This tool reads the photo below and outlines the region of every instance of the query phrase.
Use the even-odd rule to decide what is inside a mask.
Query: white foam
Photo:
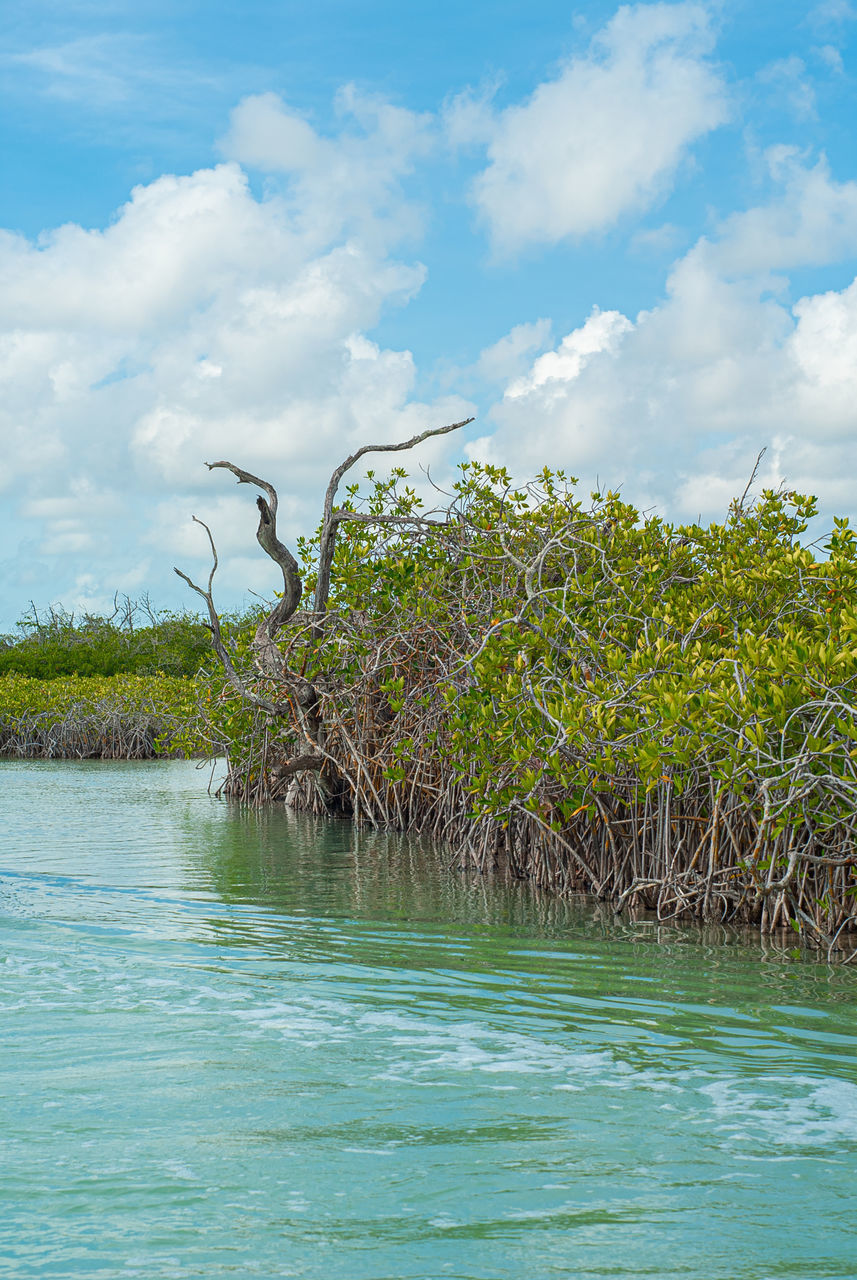
[[[805,1076],[770,1076],[758,1078],[753,1085],[740,1078],[715,1081],[702,1087],[699,1092],[709,1099],[720,1130],[734,1141],[760,1142],[781,1146],[829,1148],[833,1144],[857,1143],[857,1085],[840,1079],[820,1080]]]

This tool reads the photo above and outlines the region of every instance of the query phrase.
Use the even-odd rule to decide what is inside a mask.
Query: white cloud
[[[758,449],[768,448],[760,482],[777,484],[781,479],[822,498],[827,512],[856,513],[857,504],[850,479],[857,464],[857,283],[788,304],[787,281],[771,274],[857,254],[857,186],[833,181],[825,165],[801,166],[795,157],[778,155],[774,166],[783,188],[772,204],[727,218],[715,239],[702,239],[673,266],[663,302],[632,320],[617,312],[594,312],[585,323],[532,363],[529,373],[510,382],[491,415],[498,429],[470,446],[470,453],[508,464],[515,474],[532,473],[545,464],[564,466],[588,483],[619,485],[630,499],[682,516],[717,516],[727,498],[742,490]]]
[[[96,35],[79,37],[59,44],[42,46],[9,55],[4,59],[8,66],[29,70],[35,74],[43,91],[52,96],[69,100],[83,99],[106,108],[113,108],[128,101],[143,82],[150,87],[161,78],[153,66],[147,73],[146,68],[149,64],[147,42],[140,36],[101,33]]]
[[[789,354],[797,371],[796,388],[799,398],[797,410],[805,420],[823,412],[819,425],[828,439],[845,438],[857,428],[857,280],[841,292],[833,291],[801,299],[792,309],[798,321],[789,343]]]
[[[413,171],[415,159],[426,154],[434,144],[432,117],[412,112],[347,86],[338,93],[336,103],[342,128],[333,139],[319,134],[308,120],[271,92],[247,97],[232,113],[229,130],[219,145],[224,156],[244,166],[286,176],[290,181],[290,212],[306,235],[319,235],[325,239],[356,231],[364,238],[373,231],[380,231],[388,245],[395,236],[415,234],[421,227],[421,211],[403,196],[401,180]]]
[[[717,269],[727,276],[737,276],[838,262],[857,252],[857,181],[834,182],[824,156],[813,165],[807,164],[795,148],[779,146],[770,149],[766,156],[770,176],[782,189],[781,197],[766,205],[734,214],[722,222],[715,245],[703,240],[698,252],[708,255]]]
[[[633,252],[640,255],[661,257],[674,254],[679,247],[685,235],[679,227],[671,223],[665,223],[657,227],[644,228],[634,233],[630,242],[630,247]]]
[[[524,374],[527,365],[535,353],[544,349],[549,343],[551,331],[550,321],[544,318],[534,322],[519,324],[501,339],[481,352],[477,366],[478,374],[488,382],[494,383]]]
[[[271,172],[300,171],[316,167],[327,149],[335,145],[322,139],[302,115],[287,106],[277,94],[267,93],[245,98],[232,113],[229,130],[220,143],[221,152],[249,167]]]
[[[33,520],[44,532],[40,550],[42,554],[67,553],[94,549],[96,545],[93,528],[95,523],[121,519],[122,505],[118,493],[100,490],[89,475],[78,475],[71,478],[66,492],[59,496],[31,497],[21,504],[20,513],[24,518]]]
[[[288,277],[305,259],[306,249],[301,237],[285,216],[279,216],[275,203],[259,203],[251,197],[245,176],[236,165],[224,165],[185,177],[165,176],[146,186],[138,186],[113,223],[104,230],[87,230],[73,223],[44,234],[36,243],[7,232],[0,233],[0,324],[4,331],[61,332],[78,335],[90,330],[114,335],[106,360],[132,336],[137,341],[149,334],[155,342],[174,327],[183,328],[189,314],[209,308],[226,292],[274,277]]]
[[[139,159],[140,147],[162,148],[167,137],[186,150],[190,133],[206,135],[214,104],[236,100],[238,82],[246,83],[246,71],[237,63],[214,71],[194,57],[177,59],[175,43],[160,34],[102,30],[48,42],[23,44],[28,34],[42,36],[51,29],[38,21],[28,24],[26,18],[7,32],[6,48],[0,54],[5,92],[16,95],[18,111],[28,113],[34,101],[42,99],[57,112],[56,129],[73,131],[76,144],[84,133],[100,147],[119,138],[132,145]],[[63,20],[56,33],[81,30],[87,22],[76,22],[64,5]]]
[[[857,18],[857,10],[849,0],[821,0],[821,2],[815,5],[809,13],[808,20],[814,25],[820,27],[836,27]]]
[[[455,142],[485,140],[490,163],[473,184],[472,198],[499,251],[510,252],[531,244],[547,244],[604,230],[623,216],[647,208],[667,190],[691,143],[728,119],[729,105],[723,77],[708,59],[713,41],[707,8],[695,3],[659,4],[623,6],[596,37],[587,55],[568,60],[555,78],[540,84],[528,101],[493,114],[486,104],[465,96],[453,102],[447,113],[449,134]]]
[[[305,184],[258,200],[234,160],[184,177],[166,176],[137,189],[104,230],[65,225],[33,241],[0,232],[0,442],[0,485],[17,502],[17,536],[28,551],[6,564],[8,597],[4,611],[13,616],[34,588],[23,581],[37,563],[81,600],[110,594],[140,561],[139,545],[150,547],[154,581],[164,587],[176,554],[205,557],[205,544],[188,540],[187,515],[223,517],[223,546],[257,560],[253,496],[247,489],[221,503],[227,476],[207,473],[202,463],[226,457],[270,478],[283,490],[284,533],[315,525],[320,494],[333,467],[359,441],[389,441],[467,415],[470,406],[451,395],[428,402],[414,398],[415,370],[410,352],[384,349],[365,338],[387,308],[405,304],[422,286],[425,269],[391,256],[409,216],[399,180],[424,142],[419,119],[351,96],[342,107],[359,125],[359,135],[317,140],[327,157],[358,190],[359,218],[332,186],[337,176],[307,161]],[[251,148],[254,117],[249,108],[241,118],[244,142]],[[276,585],[264,562],[255,579]]]
[[[815,47],[812,51],[824,64],[826,67],[837,75],[844,75],[844,63],[840,51],[830,44]]]
[[[618,311],[602,312],[596,307],[583,326],[565,337],[557,350],[548,352],[538,358],[528,373],[511,383],[506,390],[507,398],[519,398],[541,387],[549,395],[552,388],[558,389],[571,379],[577,378],[593,356],[615,351],[623,335],[633,328],[631,322]]]

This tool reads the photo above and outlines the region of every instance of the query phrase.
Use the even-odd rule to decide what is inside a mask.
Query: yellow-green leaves
[[[206,751],[209,744],[204,726],[209,714],[210,693],[201,682],[175,676],[142,676],[129,674],[106,677],[66,677],[46,681],[16,674],[0,676],[0,750],[41,755],[40,743],[48,753],[126,755],[147,752],[194,755]]]

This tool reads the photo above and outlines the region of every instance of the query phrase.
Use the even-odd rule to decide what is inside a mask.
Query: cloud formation
[[[768,448],[761,480],[775,485],[785,478],[792,486],[820,495],[830,509],[854,510],[852,476],[857,465],[857,283],[788,303],[786,279],[776,273],[857,254],[857,183],[836,183],[822,161],[811,167],[778,150],[769,159],[781,191],[768,205],[726,218],[714,239],[703,238],[673,266],[662,303],[634,318],[595,309],[585,323],[532,363],[526,374],[511,378],[491,414],[497,430],[471,444],[469,453],[509,465],[515,473],[531,473],[547,463],[566,467],[587,482],[619,486],[630,499],[688,518],[720,516],[729,499],[742,489],[758,449]]]
[[[762,478],[819,493],[829,514],[855,511],[851,478],[857,457],[857,181],[839,181],[824,157],[783,144],[759,151],[748,123],[745,154],[735,154],[736,133],[720,137],[729,159],[687,203],[674,197],[661,225],[644,217],[695,160],[693,144],[736,113],[772,98],[786,139],[797,115],[810,120],[848,78],[833,43],[750,70],[732,103],[706,6],[689,1],[621,7],[582,54],[566,60],[528,96],[502,109],[470,95],[431,116],[345,86],[336,97],[330,125],[270,92],[239,100],[218,145],[222,162],[144,183],[96,230],[69,222],[34,238],[0,230],[0,497],[0,630],[5,629],[31,598],[100,607],[118,588],[166,599],[174,560],[195,572],[208,549],[190,514],[209,515],[223,554],[220,586],[231,601],[245,588],[270,591],[273,576],[255,548],[253,495],[202,464],[226,456],[279,483],[286,537],[313,526],[320,494],[333,466],[359,442],[393,440],[479,412],[462,391],[487,405],[472,454],[506,462],[520,479],[549,463],[679,516],[717,516],[744,485],[759,447],[768,446]],[[121,115],[123,46],[96,42],[48,46],[22,65],[72,102],[91,78],[95,101]],[[386,317],[405,306],[421,308],[410,331],[422,346],[420,368],[404,341],[379,336]],[[820,6],[811,23],[843,26],[851,11],[839,2]],[[436,440],[419,454],[437,468],[459,445]],[[558,333],[547,313],[566,290],[568,319]],[[618,223],[606,265],[594,237]],[[726,200],[741,181],[752,194],[737,213]],[[483,229],[495,250],[495,263],[485,267]],[[444,139],[478,148],[451,156]],[[525,271],[513,259],[523,248],[532,251]],[[701,226],[698,198],[711,200]],[[481,216],[475,235],[469,197]]]
[[[287,532],[313,525],[317,495],[337,461],[358,441],[394,439],[466,414],[468,406],[452,395],[429,402],[414,397],[415,367],[409,351],[384,349],[366,337],[387,308],[402,306],[420,290],[425,268],[393,256],[409,217],[398,179],[422,144],[420,122],[352,101],[363,129],[328,140],[306,131],[302,156],[280,154],[282,164],[298,165],[298,188],[257,199],[236,162],[140,186],[103,231],[65,225],[33,242],[13,233],[0,233],[0,377],[6,390],[0,409],[0,487],[13,494],[28,553],[4,564],[9,596],[26,600],[34,564],[66,581],[65,602],[72,605],[76,582],[90,601],[100,586],[105,597],[144,561],[165,560],[178,543],[188,553],[187,518],[204,486],[207,505],[217,503],[217,488],[201,463],[226,456],[283,482]],[[257,151],[273,145],[262,125],[291,118],[285,105],[255,99],[240,106],[230,136],[252,149],[254,124],[261,122]],[[245,501],[220,504],[222,546],[253,555],[252,494]],[[271,576],[257,558],[244,585],[262,588]],[[332,198],[337,183],[345,182],[355,201]],[[205,553],[196,527],[196,555]]]
[[[304,234],[328,240],[346,232],[357,232],[363,237],[380,234],[388,246],[401,236],[417,234],[421,229],[421,211],[404,194],[401,181],[413,171],[415,162],[430,151],[434,143],[434,121],[430,115],[415,113],[372,95],[362,94],[352,86],[344,86],[334,101],[341,131],[334,137],[323,137],[306,118],[272,92],[246,97],[232,113],[229,131],[219,144],[224,155],[247,169],[258,169],[269,175],[283,174],[289,181],[285,194],[291,215]]]
[[[587,55],[568,60],[553,79],[541,83],[528,100],[495,113],[489,105],[464,96],[454,101],[448,112],[448,125],[453,141],[485,143],[489,162],[473,183],[472,199],[501,254],[603,231],[624,216],[645,210],[667,190],[691,143],[728,120],[730,109],[724,77],[709,59],[714,39],[707,9],[696,3],[660,4],[623,6],[595,38]]]

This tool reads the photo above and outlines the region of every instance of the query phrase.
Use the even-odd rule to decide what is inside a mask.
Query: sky
[[[225,458],[271,481],[281,493],[281,536],[314,529],[329,474],[359,444],[390,442],[473,415],[466,432],[424,444],[407,462],[426,493],[425,466],[441,485],[464,458],[502,463],[521,482],[550,465],[676,521],[720,519],[764,448],[759,480],[819,496],[819,534],[839,515],[857,516],[857,10],[850,0],[718,0],[639,4],[391,0],[247,0],[240,6],[215,0],[12,0],[0,13],[0,632],[9,632],[31,604],[103,612],[118,591],[171,609],[197,603],[171,571],[207,572],[207,544],[193,514],[211,524],[221,558],[215,593],[223,610],[276,589],[276,571],[255,546],[255,494],[204,463]]]

